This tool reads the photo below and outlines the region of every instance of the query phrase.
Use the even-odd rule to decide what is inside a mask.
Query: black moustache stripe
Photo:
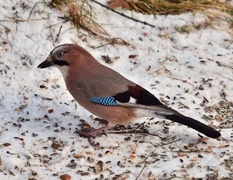
[[[55,59],[54,64],[61,66],[68,66],[70,64],[66,61],[62,60],[56,60]]]

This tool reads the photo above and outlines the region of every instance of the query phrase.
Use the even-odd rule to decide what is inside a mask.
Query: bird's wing
[[[140,106],[140,107],[147,106],[153,106],[153,110],[154,108],[154,106],[159,106],[162,108],[166,107],[152,94],[151,93],[140,86],[135,84],[134,86],[130,85],[126,85],[126,87],[122,89],[127,89],[124,91],[117,91],[115,92],[111,90],[111,92],[114,92],[110,95],[109,93],[107,96],[91,96],[90,99],[91,102],[100,104],[108,106],[114,106],[119,105],[135,107]]]
[[[160,115],[167,114],[172,114],[177,113],[177,112],[170,108],[164,105],[152,94],[151,93],[140,86],[138,85],[134,85],[136,86],[127,86],[127,90],[124,92],[119,93],[111,96],[92,96],[88,99],[93,103],[95,103],[100,104],[106,106],[121,106],[138,108],[152,110],[157,114],[162,114]]]
[[[82,74],[80,74],[79,79],[81,79],[79,86],[79,88],[82,88],[90,102],[100,104],[106,106],[114,106],[118,105],[122,106],[137,107],[155,110],[155,107],[159,108],[159,109],[167,112],[171,112],[171,109],[165,106],[151,93],[135,83],[127,79],[117,72],[103,65],[97,64],[96,67],[92,67],[90,71],[82,71]]]

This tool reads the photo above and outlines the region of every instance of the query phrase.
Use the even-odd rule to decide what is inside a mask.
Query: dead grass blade
[[[109,3],[109,7],[113,9],[117,8],[121,8],[131,10],[145,14],[163,15],[172,14],[179,14],[189,12],[193,12],[198,10],[202,11],[208,9],[217,9],[226,12],[232,12],[232,7],[216,0],[126,0],[128,1],[122,0],[110,0]]]
[[[66,22],[70,22],[78,29],[82,29],[91,33],[95,35],[100,34],[106,36],[108,36],[108,34],[95,20],[95,15],[94,11],[88,2],[89,1],[83,0],[78,1],[66,0],[53,0],[49,3],[49,7],[54,8],[60,11],[65,15],[59,18],[63,19]]]
[[[49,2],[49,7],[54,8],[60,11],[64,14],[61,18],[62,19],[66,22],[71,22],[77,29],[81,29],[87,32],[96,38],[102,41],[106,41],[108,45],[109,44],[113,44],[128,45],[130,45],[122,39],[117,37],[118,38],[110,38],[108,33],[95,21],[95,17],[96,15],[92,7],[88,2],[87,0],[78,0],[80,1],[74,0],[51,0],[50,4]]]

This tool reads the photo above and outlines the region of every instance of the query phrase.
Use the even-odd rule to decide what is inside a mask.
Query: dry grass
[[[78,29],[82,29],[91,33],[95,35],[99,34],[104,35],[108,35],[104,29],[97,23],[95,21],[95,15],[94,11],[90,5],[89,6],[88,1],[84,0],[53,0],[49,3],[49,7],[54,8],[62,12],[64,15],[65,16],[61,17],[66,22],[70,22]]]
[[[175,27],[175,30],[181,33],[189,33],[193,28],[198,29],[205,27],[211,26],[213,22],[221,18],[228,22],[233,27],[233,7],[215,0],[110,0],[108,4],[110,9],[121,8],[131,10],[145,14],[162,15],[175,14],[179,14],[188,12],[205,11],[208,18],[207,22],[199,24],[194,27],[189,26]],[[129,44],[120,38],[110,38],[108,34],[95,20],[96,15],[93,8],[89,3],[92,0],[51,0],[48,7],[54,8],[62,12],[63,16],[59,17],[66,22],[70,22],[79,30],[81,29],[87,32],[91,35],[93,35],[100,40],[108,43],[106,44],[122,44],[127,45]],[[124,16],[135,21],[140,22],[139,20],[129,17]],[[220,14],[227,11],[228,15],[225,14],[224,17]],[[108,8],[104,4],[102,8]],[[213,9],[217,10],[219,11],[208,11]],[[148,22],[141,22],[145,24]],[[98,2],[99,6],[101,4]],[[153,27],[155,25],[150,25]]]
[[[198,10],[201,11],[208,9],[217,9],[221,11],[228,12],[233,12],[233,8],[230,6],[220,2],[216,0],[110,0],[109,3],[109,7],[113,9],[117,8],[121,8],[131,10],[145,14],[163,15],[172,14],[179,14],[187,12],[194,12]]]
[[[66,22],[70,22],[79,30],[81,29],[93,36],[97,39],[106,43],[105,45],[110,44],[117,44],[130,45],[122,39],[117,37],[115,38],[110,38],[108,34],[95,20],[96,15],[92,7],[88,2],[90,1],[86,0],[51,0],[50,4],[49,2],[49,7],[54,8],[60,11],[64,14],[61,18],[62,19]],[[103,44],[99,47],[104,46]]]

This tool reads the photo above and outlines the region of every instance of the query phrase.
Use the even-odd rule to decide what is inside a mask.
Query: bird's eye
[[[60,50],[56,52],[56,56],[59,58],[60,58],[66,53],[64,51]]]

